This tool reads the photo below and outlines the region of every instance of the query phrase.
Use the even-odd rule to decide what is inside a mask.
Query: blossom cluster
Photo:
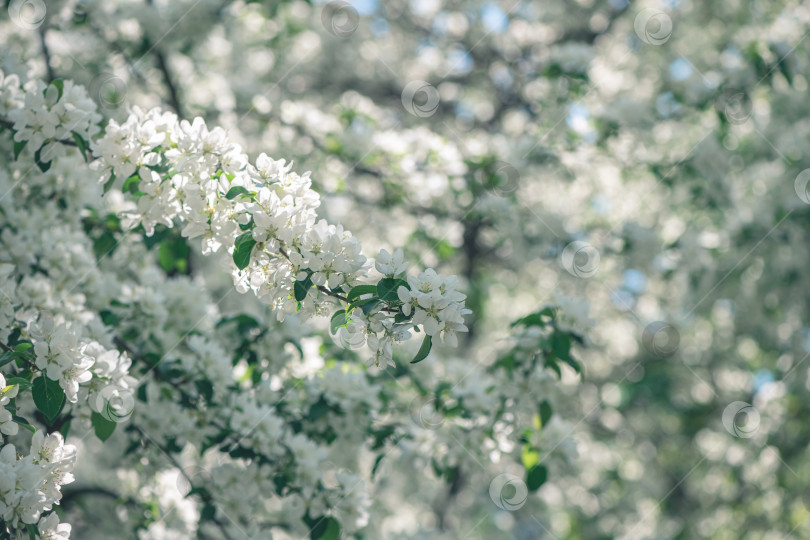
[[[156,109],[145,112],[136,108],[121,126],[112,120],[103,137],[91,145],[98,159],[94,166],[104,168],[103,183],[127,178],[124,185],[136,185],[137,203],[124,211],[128,227],[142,225],[149,235],[157,224],[171,226],[175,220],[183,221],[182,236],[189,238],[201,237],[203,254],[230,254],[232,275],[238,292],[253,291],[262,301],[277,310],[279,321],[292,312],[306,317],[324,311],[323,295],[343,300],[368,274],[368,262],[357,239],[341,227],[317,218],[320,196],[312,190],[309,173],[299,176],[285,160],[275,160],[262,153],[252,165],[236,143],[230,143],[222,128],[208,129],[200,117],[191,123]],[[409,278],[406,288],[419,287],[412,299],[408,293],[396,291],[392,298],[377,298],[375,305],[347,316],[350,335],[362,333],[362,340],[374,352],[373,363],[393,365],[392,344],[410,338],[413,327],[424,326],[427,336],[439,336],[456,345],[455,332],[464,332],[465,296],[456,290],[457,280],[429,269],[416,278]],[[401,251],[396,252],[400,267],[377,264],[378,271],[389,278],[400,277],[404,270]],[[385,261],[390,255],[383,249],[377,261]]]
[[[57,516],[52,513],[40,520],[43,513],[51,510],[62,498],[61,487],[74,481],[72,471],[75,463],[76,453],[75,446],[64,444],[62,436],[58,433],[46,434],[41,431],[36,431],[31,440],[29,453],[20,457],[14,444],[6,444],[0,451],[0,519],[14,530],[23,529],[28,525],[39,524],[39,531],[42,538],[60,538],[57,533],[67,539],[70,529],[70,525],[60,525]],[[50,530],[53,536],[46,536]]]

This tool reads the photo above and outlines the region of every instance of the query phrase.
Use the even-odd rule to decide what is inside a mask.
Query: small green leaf
[[[294,284],[294,296],[297,301],[302,301],[306,296],[309,289],[313,284],[311,278],[311,276],[307,276],[307,278],[303,280],[297,280]]]
[[[371,471],[371,479],[373,480],[376,473],[380,465],[382,460],[385,456],[387,454],[380,454],[375,460],[374,464]]]
[[[50,169],[52,162],[48,161],[47,163],[41,161],[41,153],[42,147],[35,152],[35,161],[38,166],[42,172],[46,172]]]
[[[332,315],[330,322],[330,332],[334,335],[339,329],[347,326],[351,320],[350,316],[347,315],[346,310],[339,310]]]
[[[136,171],[124,181],[122,188],[122,192],[126,193],[128,192],[134,195],[140,194],[138,186],[141,180],[139,173]]]
[[[117,424],[113,421],[109,420],[102,415],[94,411],[91,415],[91,422],[97,437],[102,441],[106,441],[111,436],[115,429]]]
[[[339,522],[333,517],[327,517],[323,516],[319,518],[315,518],[315,524],[310,531],[310,540],[337,540],[340,536],[341,528]]]
[[[524,444],[521,453],[521,461],[525,469],[528,471],[530,470],[538,464],[539,464],[540,458],[539,452],[535,450],[528,444]]]
[[[58,415],[64,405],[66,398],[65,394],[59,383],[48,378],[43,374],[35,379],[32,386],[33,400],[38,410],[43,413],[49,423],[53,421]]]
[[[350,308],[355,309],[353,308],[362,307],[369,304],[373,302],[379,302],[379,298],[375,297],[359,299],[354,301],[350,303]]]
[[[75,142],[85,161],[85,163],[89,161],[87,150],[87,142],[83,139],[84,138],[73,130],[71,133]]]
[[[26,140],[22,140],[24,141],[15,141],[13,146],[14,158],[16,160],[18,159],[19,155],[26,145],[28,141]]]
[[[366,316],[373,311],[372,310],[376,308],[379,303],[379,299],[373,297],[370,302],[363,302],[361,309]]]
[[[25,390],[31,387],[32,383],[28,380],[24,378],[20,377],[11,377],[6,379],[6,384],[10,386],[12,385],[16,385],[20,387],[19,389],[20,391]]]
[[[36,428],[26,419],[20,416],[12,415],[12,420],[19,425],[35,434]]]
[[[14,352],[20,353],[24,352],[33,347],[33,344],[29,342],[24,342],[17,344],[14,348]]]
[[[58,97],[57,102],[62,97],[64,89],[64,80],[60,78],[53,80],[50,84],[58,89]]]
[[[352,288],[348,293],[347,298],[349,302],[353,301],[354,299],[366,294],[377,294],[377,286],[373,285],[359,285]]]
[[[251,253],[253,248],[257,242],[253,239],[252,232],[246,232],[236,238],[233,256],[233,260],[237,267],[241,270],[245,268],[249,265]]]
[[[175,271],[180,274],[187,274],[189,265],[190,248],[184,237],[174,234],[169,236],[160,243],[158,251],[158,261],[160,266],[167,274],[172,275]]]
[[[111,171],[109,179],[104,183],[103,188],[103,194],[106,194],[112,187],[116,179],[115,175]]]
[[[323,396],[321,396],[318,401],[311,405],[308,414],[307,418],[310,422],[314,422],[326,416],[330,412],[331,408],[330,406]]]
[[[543,401],[540,405],[540,413],[541,427],[545,427],[550,419],[553,413],[552,407],[550,405],[547,401]]]
[[[377,285],[377,294],[382,301],[390,302],[399,300],[397,292],[398,288],[401,286],[409,287],[405,280],[386,277],[380,280]]]
[[[431,349],[432,345],[432,339],[430,335],[426,335],[419,350],[414,358],[410,363],[413,364],[417,363],[425,359],[428,355]]]
[[[540,487],[546,482],[548,472],[546,467],[542,465],[536,465],[527,471],[526,484],[530,492],[536,491]]]
[[[227,199],[231,200],[240,195],[249,195],[251,194],[249,190],[242,186],[234,186],[229,189],[226,195]]]
[[[0,367],[2,367],[14,361],[16,356],[12,353],[8,352],[3,352],[0,356]]]

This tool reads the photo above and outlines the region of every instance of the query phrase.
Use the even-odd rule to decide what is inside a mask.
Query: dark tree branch
[[[48,82],[55,80],[55,76],[51,61],[50,51],[47,44],[46,35],[46,27],[44,23],[39,27],[38,35],[39,33],[42,53],[44,58],[44,62],[46,67]]]

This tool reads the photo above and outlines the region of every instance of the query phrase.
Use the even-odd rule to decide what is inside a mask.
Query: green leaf
[[[122,188],[122,192],[126,193],[128,192],[136,196],[139,192],[138,186],[141,180],[139,173],[136,171],[124,181]]]
[[[318,401],[311,405],[308,414],[307,418],[310,422],[314,422],[324,417],[330,412],[331,408],[329,404],[322,395]]]
[[[366,294],[377,294],[377,286],[373,285],[359,285],[352,288],[348,293],[347,298],[349,302],[353,301],[354,299]]]
[[[65,403],[66,397],[64,392],[59,383],[48,378],[44,374],[34,379],[32,387],[33,399],[37,408],[46,418],[50,424],[58,415]]]
[[[366,316],[379,304],[379,299],[373,297],[370,302],[363,302],[361,309]]]
[[[158,261],[161,267],[167,274],[171,274],[175,271],[180,274],[187,274],[188,272],[190,249],[188,244],[182,236],[176,235],[170,235],[165,240],[160,243],[158,251]]]
[[[339,310],[332,315],[330,322],[330,332],[334,335],[339,329],[347,326],[351,320],[350,316],[347,315],[346,310]]]
[[[528,471],[534,467],[539,464],[540,458],[539,452],[531,448],[530,444],[524,444],[521,453],[521,461],[524,467]]]
[[[249,195],[252,193],[243,186],[232,186],[226,194],[227,199],[231,200],[240,195]]]
[[[399,300],[397,293],[398,287],[403,286],[409,288],[408,284],[405,280],[386,277],[380,280],[377,285],[377,294],[382,301],[390,302]]]
[[[373,480],[376,473],[382,461],[386,454],[380,454],[375,460],[374,464],[371,471],[371,479]]]
[[[541,427],[546,426],[551,417],[553,413],[552,407],[550,405],[547,401],[543,401],[540,405],[540,413]]]
[[[214,394],[214,390],[212,382],[206,379],[195,380],[194,383],[196,388],[199,394],[204,398],[206,402],[211,402]]]
[[[0,367],[2,367],[14,361],[16,356],[12,353],[8,352],[3,352],[0,356]]]
[[[360,299],[354,301],[350,303],[350,307],[353,309],[358,307],[362,307],[374,302],[379,302],[379,298],[375,297]]]
[[[75,142],[85,161],[85,162],[89,162],[89,158],[87,152],[87,142],[83,139],[84,138],[73,130],[71,133]]]
[[[26,140],[22,140],[24,141],[15,141],[13,146],[14,158],[16,160],[17,160],[19,155],[26,145],[28,141]]]
[[[547,319],[554,319],[554,308],[549,305],[538,312],[530,314],[511,323],[510,327],[514,327],[518,325],[544,327],[547,323]]]
[[[294,296],[297,301],[302,301],[306,296],[309,289],[313,284],[311,278],[311,276],[307,276],[307,278],[303,280],[297,280],[294,284]]]
[[[115,235],[109,231],[105,231],[93,240],[93,251],[98,261],[99,261],[109,254],[111,254],[117,247],[117,241]]]
[[[414,358],[410,363],[413,364],[417,363],[425,359],[428,355],[431,349],[432,345],[432,339],[430,335],[426,335],[419,350]]]
[[[57,102],[62,97],[64,89],[64,80],[60,78],[53,80],[50,84],[58,89],[58,97]]]
[[[341,530],[339,522],[333,517],[322,517],[318,518],[315,518],[315,524],[310,531],[310,540],[339,540]]]
[[[33,347],[33,344],[29,342],[23,342],[18,344],[14,347],[14,351],[18,353],[20,353],[24,352]]]
[[[22,417],[16,415],[12,415],[12,420],[19,425],[35,434],[36,428],[26,419]]]
[[[245,268],[249,265],[251,253],[253,248],[256,244],[251,232],[246,232],[236,238],[233,256],[233,260],[237,267],[241,270]]]
[[[103,194],[106,194],[112,187],[116,179],[115,175],[111,171],[109,179],[104,183],[103,190]]]
[[[540,487],[546,482],[548,472],[546,467],[542,465],[536,465],[527,471],[526,484],[530,492],[536,491]]]
[[[52,160],[45,163],[41,161],[41,153],[42,147],[35,152],[35,161],[38,166],[42,172],[47,172],[50,168],[52,164]]]
[[[106,441],[111,436],[115,429],[117,424],[113,421],[109,420],[102,415],[94,411],[91,415],[91,422],[97,437],[102,441]]]
[[[28,380],[24,378],[20,377],[11,377],[6,379],[6,384],[10,386],[11,385],[17,385],[20,387],[19,391],[25,390],[31,387],[32,383]]]
[[[26,527],[29,537],[30,540],[36,540],[37,536],[37,528],[35,525],[31,524],[27,524]]]
[[[73,420],[69,420],[63,424],[60,429],[60,433],[61,433],[64,439],[67,439],[70,429]]]
[[[581,374],[581,367],[577,361],[570,355],[571,341],[571,335],[565,332],[557,331],[551,336],[551,342],[552,352],[556,358],[560,359],[570,366],[579,374]]]

